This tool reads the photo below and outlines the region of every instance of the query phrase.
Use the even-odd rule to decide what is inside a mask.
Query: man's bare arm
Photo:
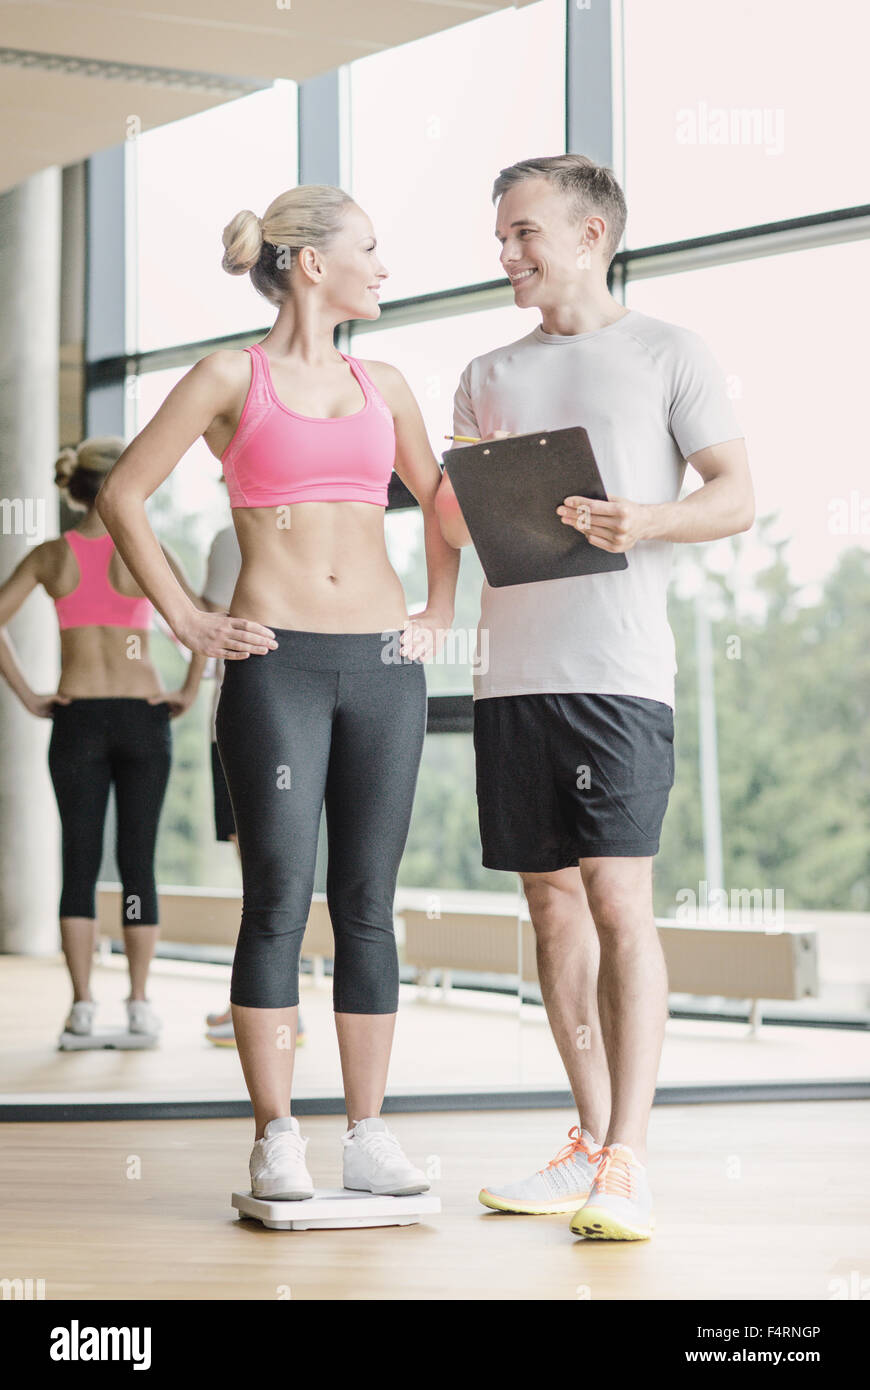
[[[557,511],[564,523],[582,531],[593,545],[614,552],[628,551],[640,540],[657,540],[687,543],[709,541],[749,530],[755,519],[754,494],[744,439],[738,438],[697,451],[687,459],[704,480],[703,486],[681,500],[663,503],[639,503],[615,497],[604,502],[577,496],[568,497]]]

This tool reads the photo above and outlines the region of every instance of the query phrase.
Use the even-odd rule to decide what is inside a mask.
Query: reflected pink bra
[[[108,569],[115,547],[110,534],[94,537],[87,537],[74,530],[63,533],[78,562],[80,577],[78,585],[69,593],[54,600],[59,624],[61,630],[92,625],[121,627],[148,630],[151,625],[153,609],[150,599],[125,596],[112,587],[108,578]]]
[[[258,343],[244,349],[251,355],[251,381],[236,432],[221,457],[231,508],[268,507],[306,501],[364,501],[386,508],[396,446],[394,422],[390,409],[358,360],[341,353],[364,392],[365,405],[353,415],[329,418],[307,417],[282,405],[274,390],[267,355]]]

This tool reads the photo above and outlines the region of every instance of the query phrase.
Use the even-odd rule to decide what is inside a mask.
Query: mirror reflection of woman
[[[62,451],[55,465],[55,480],[71,509],[82,513],[80,521],[61,536],[32,548],[0,588],[0,673],[31,714],[54,721],[47,758],[62,824],[61,941],[73,989],[73,1002],[63,1029],[81,1037],[93,1033],[96,1005],[89,986],[97,932],[96,892],[109,790],[114,786],[117,824],[116,856],[122,883],[122,933],[130,974],[130,993],[126,1003],[128,1031],[156,1037],[161,1023],[146,996],[148,973],[160,930],[154,868],[157,831],[171,763],[171,720],[185,711],[194,700],[206,658],[194,655],[182,689],[166,693],[151,657],[148,639],[154,608],[124,564],[95,507],[95,498],[108,472],[126,447],[123,438],[95,437]],[[54,601],[60,629],[61,671],[56,693],[34,692],[19,664],[7,626],[33,590],[41,585]],[[163,547],[160,552],[183,593],[194,596],[178,560]]]
[[[335,328],[350,320],[378,318],[378,289],[386,276],[369,218],[345,192],[328,186],[302,186],[276,197],[262,218],[241,211],[224,230],[224,267],[230,274],[250,273],[253,285],[279,312],[267,336],[247,349],[212,351],[186,374],[115,466],[101,493],[100,511],[132,571],[185,646],[226,661],[217,719],[217,742],[232,801],[243,871],[244,903],[231,983],[234,1030],[256,1121],[250,1165],[252,1194],[282,1200],[307,1199],[314,1193],[303,1137],[291,1107],[300,948],[312,896],[320,809],[326,807],[329,854],[327,897],[335,938],[333,998],[347,1109],[343,1154],[344,1186],[384,1194],[415,1193],[429,1186],[380,1117],[398,1002],[398,961],[393,924],[394,887],[408,829],[426,722],[425,656],[436,650],[452,620],[459,553],[444,541],[433,506],[440,475],[415,398],[393,366],[346,356],[334,346]],[[144,513],[146,501],[200,435],[223,464],[243,564],[228,613],[200,611],[187,597],[165,561]],[[427,608],[409,620],[403,587],[387,556],[384,516],[392,467],[420,503],[429,586]]]

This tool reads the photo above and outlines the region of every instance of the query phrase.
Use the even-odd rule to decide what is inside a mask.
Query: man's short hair
[[[599,213],[607,224],[607,265],[611,262],[621,242],[626,223],[627,209],[624,194],[611,169],[596,164],[585,155],[568,153],[558,156],[527,159],[501,170],[493,186],[492,199],[494,203],[512,186],[529,179],[544,178],[569,198],[578,221],[586,216]]]

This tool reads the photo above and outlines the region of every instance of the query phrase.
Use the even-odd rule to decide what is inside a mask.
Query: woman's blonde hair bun
[[[62,449],[56,459],[54,481],[59,488],[65,488],[69,481],[76,467],[77,461],[77,452],[74,448],[67,446]]]
[[[238,213],[224,229],[222,239],[225,248],[222,260],[222,268],[232,275],[240,275],[248,272],[260,259],[263,243],[263,232],[261,219],[253,212],[247,209]]]
[[[55,483],[66,496],[68,504],[78,509],[86,509],[92,505],[107,474],[126,447],[124,439],[119,436],[93,436],[82,441],[77,448],[66,446],[59,453],[55,462]]]

